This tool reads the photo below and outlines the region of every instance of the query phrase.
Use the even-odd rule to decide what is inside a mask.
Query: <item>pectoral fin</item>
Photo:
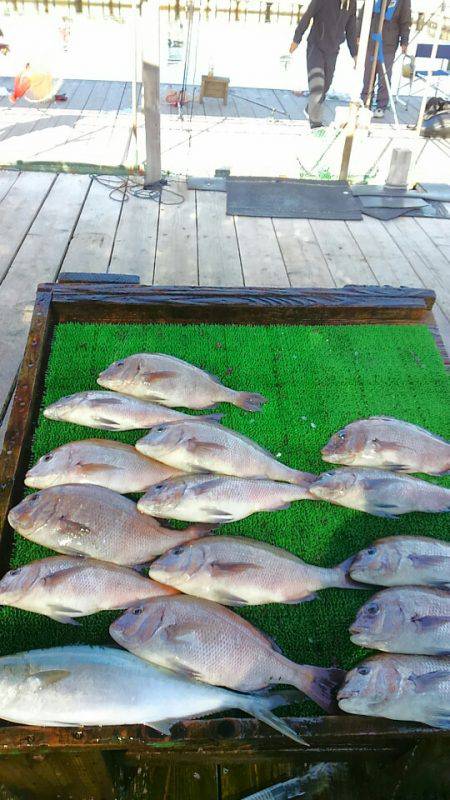
[[[291,600],[285,600],[284,603],[287,604],[300,604],[304,602],[309,602],[314,600],[318,597],[317,593],[310,593],[299,598]]]
[[[191,453],[198,455],[205,454],[209,454],[215,452],[220,452],[226,449],[224,446],[217,443],[200,441],[193,437],[188,439],[186,443],[186,450]]]
[[[414,567],[419,569],[423,567],[443,566],[446,562],[450,562],[450,557],[442,555],[420,555],[410,554],[408,558],[412,563]]]
[[[167,641],[174,643],[179,642],[184,642],[196,636],[197,630],[196,626],[192,623],[182,623],[178,624],[171,624],[164,628],[162,632]],[[178,665],[175,669],[178,670]]]
[[[113,420],[107,418],[101,417],[94,417],[93,422],[100,428],[106,430],[121,430],[121,425]]]
[[[171,727],[179,720],[171,718],[148,722],[141,723],[146,726],[154,729],[164,735],[169,736],[171,732]]]
[[[206,507],[204,508],[200,507],[200,511],[206,516],[207,514],[209,522],[225,522],[234,520],[234,515],[230,513],[217,508],[211,507]]]
[[[421,675],[411,674],[408,679],[414,684],[416,692],[420,693],[432,690],[442,689],[442,684],[450,682],[450,670],[437,670]]]
[[[412,621],[420,631],[425,631],[445,624],[450,623],[450,616],[425,616],[421,617],[417,616],[412,616]]]
[[[396,442],[389,441],[385,441],[375,438],[372,442],[377,453],[385,450],[396,451],[400,451],[400,452],[405,450],[412,451],[412,448],[406,445]]]
[[[151,383],[160,380],[169,379],[177,376],[177,373],[173,371],[156,371],[154,372],[139,372],[139,377],[142,378],[145,383]]]
[[[62,680],[71,674],[70,670],[58,669],[54,669],[52,670],[44,670],[36,672],[30,675],[30,679],[34,681],[38,684],[39,689],[45,688]]]
[[[91,463],[79,461],[76,466],[79,468],[79,471],[85,474],[94,475],[106,471],[115,471],[123,468],[115,465],[104,463]]]
[[[80,626],[79,622],[73,618],[69,616],[65,616],[62,614],[52,613],[48,613],[47,616],[57,622],[64,624],[69,624],[75,626]]]
[[[59,530],[76,536],[90,534],[92,529],[76,521],[71,519],[64,516],[59,517]]]
[[[79,566],[74,566],[64,569],[60,570],[49,575],[42,579],[43,585],[48,589],[53,589],[65,583],[65,581],[78,574]],[[83,557],[80,557],[80,567],[83,563]],[[70,614],[74,609],[68,609]]]
[[[252,563],[224,562],[211,562],[210,571],[211,576],[216,577],[228,574],[239,574],[252,569],[259,569],[260,565]]]
[[[193,492],[195,496],[200,496],[208,492],[220,483],[223,478],[211,478],[211,480],[206,480],[197,486],[194,487]]]

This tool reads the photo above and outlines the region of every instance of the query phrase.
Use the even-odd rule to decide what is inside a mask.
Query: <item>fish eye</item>
[[[159,491],[163,489],[164,488],[162,483],[156,485],[152,488],[155,490],[157,490]]]
[[[124,360],[119,360],[116,362],[116,366],[121,366],[125,363]]]
[[[21,567],[20,567],[13,570],[9,571],[9,575],[12,576],[14,576],[20,573],[22,569]]]
[[[371,616],[373,616],[377,615],[380,609],[379,605],[376,603],[372,603],[366,608],[367,613]]]
[[[155,428],[155,430],[158,432],[162,432],[166,430],[166,425],[160,425]]]
[[[143,613],[143,607],[139,607],[132,610],[133,615],[139,615]]]
[[[367,552],[368,555],[375,555],[377,551],[377,549],[376,547],[372,547],[368,549]]]
[[[50,461],[53,457],[53,455],[52,454],[48,454],[43,457],[43,461],[47,462]]]
[[[34,502],[38,499],[38,495],[36,492],[29,497],[29,503]]]
[[[364,676],[369,674],[370,670],[370,668],[366,666],[364,667],[359,667],[357,670],[359,674],[364,675]]]
[[[183,553],[185,548],[182,546],[178,546],[172,550],[173,555],[175,555],[177,556]]]
[[[339,431],[337,435],[339,439],[344,440],[346,435],[345,431],[341,430],[343,431]]]

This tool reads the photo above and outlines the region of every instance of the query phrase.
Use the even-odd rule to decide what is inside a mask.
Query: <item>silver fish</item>
[[[55,556],[32,562],[13,569],[6,573],[0,581],[0,601],[2,605],[7,605],[45,615],[59,622],[75,624],[74,618],[93,614],[103,610],[122,609],[158,594],[173,594],[173,590],[149,580],[131,569],[92,559],[86,559],[79,557]]]
[[[450,589],[450,543],[429,537],[413,536],[398,536],[379,539],[357,555],[350,566],[350,573],[355,581],[383,586],[416,585],[432,586]]]
[[[198,522],[223,523],[242,519],[258,511],[273,511],[289,508],[292,501],[310,498],[308,487],[268,480],[255,480],[211,474],[187,476],[167,480],[150,488],[138,502],[137,509],[145,514],[154,514],[156,517]]]
[[[85,426],[104,430],[123,431],[138,429],[149,428],[157,424],[184,419],[193,419],[189,415],[173,410],[161,405],[114,392],[104,391],[86,391],[62,398],[45,408],[44,416],[49,419],[73,423]],[[203,418],[219,420],[223,415],[214,413]]]
[[[135,654],[151,662],[204,682],[244,692],[256,691],[274,684],[292,684],[329,712],[336,709],[335,693],[345,676],[345,671],[297,664],[287,659],[270,639],[232,611],[217,603],[181,595],[171,598],[155,599],[126,612],[110,626],[110,634],[115,641]]]
[[[344,465],[381,468],[413,473],[421,472],[431,475],[442,475],[450,472],[450,442],[414,424],[389,417],[375,416],[350,423],[333,436],[321,452],[325,461]]]
[[[211,472],[245,478],[263,478],[308,486],[316,477],[289,467],[279,462],[267,451],[250,439],[234,431],[210,422],[180,422],[158,425],[136,443],[136,448],[142,453],[185,472]]]
[[[202,409],[209,408],[219,402],[227,402],[249,411],[259,411],[266,399],[261,394],[236,391],[222,385],[216,377],[193,365],[175,357],[164,354],[138,353],[115,362],[100,374],[97,381],[100,386],[172,407],[182,407],[194,409]]]
[[[121,565],[135,565],[147,562],[177,545],[205,535],[213,530],[211,525],[191,525],[183,530],[174,530],[162,527],[156,519],[138,512],[134,502],[113,491],[103,487],[85,484],[51,487],[29,495],[18,505],[9,511],[8,520],[12,528],[28,539],[67,555],[82,555]]]
[[[176,547],[153,562],[148,573],[153,579],[174,587],[186,593],[232,606],[255,605],[270,603],[282,603],[295,604],[315,599],[317,590],[328,587],[343,588],[361,588],[347,577],[349,560],[331,569],[309,565],[285,550],[244,537],[232,536],[207,537],[207,538]]]
[[[180,471],[146,457],[137,451],[133,446],[110,440],[96,439],[86,439],[63,445],[43,456],[37,462],[25,475],[25,485],[33,488],[42,489],[57,485],[70,484],[93,484],[102,486],[124,494],[144,491],[151,485],[175,475],[180,475]]]
[[[64,726],[145,724],[169,736],[172,725],[179,720],[202,716],[232,708],[243,710],[299,743],[306,744],[285,720],[274,715],[272,709],[292,702],[292,693],[278,693],[267,696],[242,694],[192,681],[168,671],[154,666],[130,653],[115,648],[83,645],[36,650],[0,658],[0,717],[17,723],[42,726]]]
[[[363,646],[393,653],[441,655],[450,655],[450,592],[427,587],[405,586],[386,589],[376,594],[360,609],[354,622],[350,628],[351,642]]]
[[[381,717],[397,720],[416,721],[440,728],[450,729],[450,658],[413,655],[400,655],[382,654],[366,660],[348,673],[345,683],[338,693],[338,701],[340,709],[349,713]]]
[[[359,510],[381,517],[394,518],[398,515],[413,512],[422,512],[437,513],[450,511],[450,489],[407,476],[376,469],[350,468],[342,468],[330,472],[322,473],[310,487],[310,493],[318,499],[326,500],[332,503]]]

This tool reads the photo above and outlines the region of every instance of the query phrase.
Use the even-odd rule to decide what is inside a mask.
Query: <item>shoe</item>
[[[310,128],[313,129],[324,129],[327,127],[322,123],[310,123]]]
[[[374,112],[374,117],[379,118],[383,118],[385,114],[385,109],[381,108],[376,108]]]

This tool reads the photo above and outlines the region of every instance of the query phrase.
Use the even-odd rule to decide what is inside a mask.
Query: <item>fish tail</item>
[[[279,717],[272,713],[272,709],[298,702],[298,693],[295,691],[277,692],[264,696],[253,694],[239,696],[235,695],[240,701],[237,706],[253,716],[294,741],[305,746],[310,746],[295,731],[288,723],[285,719]]]
[[[367,589],[367,584],[359,583],[351,578],[349,571],[356,556],[352,556],[332,569],[328,570],[329,576],[329,580],[327,580],[327,586],[335,588],[361,589]]]
[[[329,713],[336,713],[338,709],[336,695],[345,678],[346,671],[336,668],[324,668],[307,665],[290,664],[289,676],[285,676],[297,689],[305,694],[322,708]]]
[[[299,470],[290,470],[289,482],[307,488],[311,486],[317,479],[317,475],[308,472],[304,472]],[[313,500],[318,499],[309,494],[304,498]]]
[[[211,534],[217,529],[218,525],[209,523],[194,523],[187,526],[183,531],[186,536],[186,541],[190,541],[196,539],[202,538]]]
[[[264,396],[258,393],[238,392],[234,392],[230,402],[234,405],[245,410],[253,412],[261,411],[261,406],[268,400]]]

